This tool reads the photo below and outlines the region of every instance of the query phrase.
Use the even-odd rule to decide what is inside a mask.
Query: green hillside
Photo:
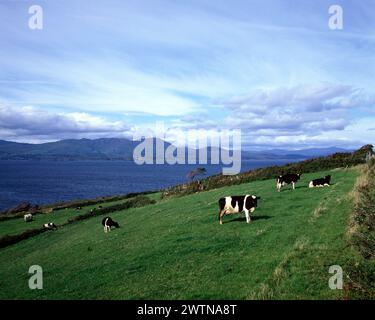
[[[359,168],[335,170],[303,175],[295,191],[286,186],[280,194],[276,192],[274,180],[259,181],[216,189],[181,197],[172,197],[141,208],[134,208],[110,214],[112,218],[120,223],[121,227],[107,234],[103,232],[100,216],[61,227],[57,231],[44,233],[0,250],[0,299],[225,299],[338,299],[345,298],[345,290],[332,290],[328,288],[329,266],[336,265],[344,267],[357,256],[349,246],[346,238],[349,216],[353,209],[353,201],[350,193],[359,174]],[[244,214],[225,217],[224,224],[219,226],[217,200],[222,196],[248,193],[262,196],[250,226],[245,223]],[[36,264],[42,266],[44,274],[44,290],[32,290],[28,289],[29,267]],[[69,209],[48,214],[36,216],[36,224],[47,221],[62,222],[75,213]],[[333,186],[325,188],[310,189],[306,186],[311,178],[328,174],[332,175]],[[19,219],[0,222],[0,235],[20,231],[26,223]]]

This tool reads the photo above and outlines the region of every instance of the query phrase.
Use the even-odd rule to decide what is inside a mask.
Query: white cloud
[[[367,119],[368,115],[353,117],[353,113],[362,112],[373,105],[373,97],[363,94],[363,90],[346,85],[326,83],[320,83],[316,85],[304,85],[289,87],[264,88],[252,90],[250,94],[234,97],[221,102],[221,106],[230,114],[219,121],[213,121],[206,117],[189,117],[190,122],[187,126],[193,128],[219,129],[223,128],[234,129],[241,129],[244,142],[247,146],[261,145],[265,147],[289,147],[327,146],[356,147],[364,143],[372,143],[375,137],[364,132],[371,129]]]
[[[55,113],[31,106],[13,107],[0,105],[0,139],[16,141],[31,142],[39,142],[52,141],[67,138],[93,138],[118,136],[119,137],[130,136],[131,128],[122,121],[110,121],[102,117],[81,112],[63,113]]]

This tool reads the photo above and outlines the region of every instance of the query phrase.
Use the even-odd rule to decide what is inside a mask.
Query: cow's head
[[[119,224],[117,222],[113,222],[113,224],[116,228],[120,228]]]
[[[255,205],[256,207],[257,205],[257,200],[262,198],[255,195],[253,195],[251,196],[254,201]]]

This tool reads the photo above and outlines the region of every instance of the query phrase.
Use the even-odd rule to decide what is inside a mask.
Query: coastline
[[[76,160],[72,161],[62,160],[0,160],[0,178],[0,203],[10,203],[0,209],[1,214],[23,202],[28,202],[34,205],[38,205],[44,208],[49,208],[55,206],[64,206],[74,203],[84,202],[116,197],[123,197],[129,194],[139,194],[162,191],[167,189],[176,187],[189,182],[186,177],[187,172],[199,165],[147,165],[139,166],[128,160]],[[241,173],[260,168],[266,168],[273,165],[282,165],[292,162],[288,159],[277,160],[243,160]],[[211,177],[221,173],[221,165],[205,165],[209,173],[202,178]]]

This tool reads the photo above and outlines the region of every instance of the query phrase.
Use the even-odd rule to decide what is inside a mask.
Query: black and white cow
[[[112,231],[111,230],[112,227],[117,228],[119,228],[120,227],[118,223],[114,221],[109,217],[104,217],[102,221],[102,225],[104,226],[104,232]]]
[[[301,175],[302,174],[284,174],[286,175],[281,175],[277,177],[277,182],[276,187],[278,192],[279,191],[280,192],[282,187],[285,185],[290,184],[292,184],[293,188],[294,189],[295,189],[295,185],[298,180],[300,179]]]
[[[43,227],[46,229],[53,230],[57,229],[57,227],[54,223],[50,222],[50,223],[43,224]]]
[[[322,178],[315,179],[309,182],[309,188],[318,187],[330,186],[331,177],[332,176],[328,175]]]
[[[219,218],[220,224],[223,224],[223,216],[238,213],[245,212],[247,224],[251,222],[250,213],[254,212],[254,211],[257,206],[257,200],[261,198],[254,195],[243,195],[241,196],[229,196],[220,198],[218,202],[219,206]]]

